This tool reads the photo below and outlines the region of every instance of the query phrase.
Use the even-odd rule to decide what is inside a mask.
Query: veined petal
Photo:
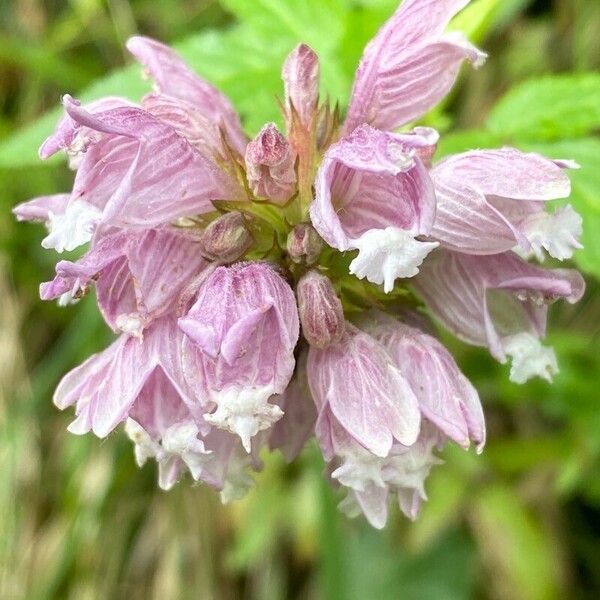
[[[66,109],[72,118],[81,124],[98,131],[132,140],[116,140],[118,152],[118,161],[108,160],[106,156],[85,155],[81,168],[87,175],[76,179],[76,187],[80,188],[77,198],[87,194],[86,200],[102,209],[104,222],[121,225],[148,227],[168,222],[182,216],[198,214],[212,209],[211,200],[226,197],[236,197],[238,185],[209,160],[193,149],[187,141],[176,133],[174,129],[141,109],[133,107],[118,108],[93,115],[82,109],[69,96],[64,97]],[[89,184],[96,178],[100,187]],[[84,163],[91,163],[90,167],[84,168]],[[86,180],[88,185],[82,185]]]
[[[349,132],[362,123],[368,123],[381,129],[390,130],[401,126],[422,115],[444,97],[454,83],[461,63],[466,57],[477,66],[484,61],[486,55],[472,46],[458,34],[441,35],[453,15],[467,4],[469,0],[405,0],[365,49],[356,75],[344,131]]]
[[[511,252],[490,256],[475,256],[444,251],[436,253],[422,266],[420,274],[412,281],[434,315],[451,331],[462,340],[475,345],[487,346],[494,357],[501,362],[507,360],[502,339],[525,331],[538,338],[544,337],[547,314],[547,305],[555,300],[562,298],[571,303],[577,302],[582,296],[585,286],[581,276],[577,271],[562,269],[548,270],[526,263]]]
[[[350,240],[358,238],[369,230],[396,227],[416,234],[428,234],[433,224],[435,216],[435,191],[426,169],[418,155],[419,149],[427,146],[432,139],[428,131],[425,135],[399,135],[378,131],[365,125],[329,148],[317,175],[315,199],[310,208],[311,221],[316,230],[328,244],[342,251],[352,247]]]
[[[198,251],[196,243],[173,229],[152,229],[144,231],[121,231],[97,238],[87,254],[77,262],[61,261],[56,265],[56,275],[53,281],[42,284],[40,291],[42,299],[49,300],[67,293],[76,298],[84,292],[92,280],[96,281],[98,301],[101,312],[111,328],[140,336],[144,328],[154,319],[163,315],[175,307],[182,291],[191,278],[198,275],[208,264]]]
[[[269,402],[270,396],[284,392],[294,370],[294,349],[299,333],[298,315],[294,296],[290,287],[268,263],[238,263],[230,267],[219,267],[206,277],[199,289],[196,301],[187,314],[178,320],[181,330],[186,334],[183,349],[185,371],[190,387],[201,389],[216,406],[216,411],[205,415],[206,420],[216,426],[239,435],[247,451],[250,451],[250,440],[260,431],[269,427],[282,416],[282,410]]]
[[[228,99],[218,90],[200,77],[170,48],[153,39],[141,36],[133,36],[127,42],[127,48],[134,57],[145,67],[161,93],[182,99],[192,106],[196,106],[207,118],[225,131],[231,144],[242,156],[247,142],[240,123],[239,117]]]
[[[552,233],[543,229],[552,229],[553,238],[560,239],[561,250],[552,247],[558,255],[570,251],[578,229],[573,219],[549,221],[543,205],[545,201],[568,196],[570,189],[570,182],[563,170],[556,162],[532,153],[524,153],[512,148],[505,148],[498,150],[480,150],[452,156],[442,161],[432,169],[431,174],[435,184],[438,201],[436,217],[431,235],[449,249],[472,254],[494,254],[509,250],[518,245],[525,252],[531,252],[533,244],[540,251],[542,242],[548,243],[548,235]]]
[[[386,351],[373,338],[347,325],[347,333],[340,343],[328,346],[325,350],[310,347],[307,370],[310,388],[317,404],[328,404],[339,423],[353,438],[377,456],[387,456],[395,439],[407,445],[414,443],[419,431],[420,419],[417,401],[412,391],[395,366]]]
[[[72,156],[76,156],[86,151],[89,144],[97,142],[101,136],[100,132],[82,126],[66,112],[57,125],[54,132],[40,145],[39,154],[40,158],[46,159],[62,149]],[[117,108],[137,106],[125,98],[115,97],[105,97],[85,105],[85,110],[91,114],[99,113]]]
[[[438,340],[414,327],[410,327],[387,315],[378,311],[369,311],[358,325],[375,338],[385,347],[404,377],[408,381],[418,400],[421,411],[425,418],[436,426],[447,436],[463,447],[468,448],[472,439],[480,452],[485,443],[486,433],[483,411],[476,390],[460,371],[453,358]]]
[[[18,221],[39,221],[47,223],[50,219],[50,214],[55,215],[64,213],[66,209],[70,196],[69,194],[56,194],[48,196],[41,196],[19,204],[12,209],[13,213],[16,217]]]

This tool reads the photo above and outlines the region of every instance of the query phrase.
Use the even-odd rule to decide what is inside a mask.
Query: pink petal
[[[214,87],[194,73],[184,61],[170,48],[150,38],[135,35],[128,40],[127,47],[131,53],[147,70],[161,93],[178,98],[199,109],[205,117],[227,133],[229,141],[242,156],[247,142],[241,126],[238,115],[228,99]]]
[[[55,194],[48,196],[41,196],[20,204],[13,208],[13,213],[19,221],[40,221],[47,222],[49,219],[49,214],[60,214],[64,213],[67,204],[69,200],[69,194]]]
[[[315,199],[311,206],[311,220],[314,227],[328,244],[340,250],[347,250],[350,246],[350,239],[359,237],[370,229],[382,229],[393,226],[415,233],[428,233],[433,224],[435,213],[435,191],[424,166],[416,154],[416,148],[426,142],[418,136],[398,135],[379,131],[367,126],[363,126],[329,148],[317,175]]]
[[[349,132],[364,122],[385,130],[392,130],[421,116],[442,99],[454,84],[461,64],[465,57],[478,66],[486,56],[456,34],[441,35],[453,15],[465,6],[469,0],[405,0],[365,49],[356,75],[344,131]]]
[[[69,115],[80,123],[97,131],[124,137],[132,141],[118,139],[111,142],[111,151],[108,155],[105,148],[97,155],[86,153],[75,183],[74,197],[83,197],[90,203],[104,209],[103,220],[116,224],[149,227],[170,221],[182,216],[198,214],[212,209],[211,200],[238,196],[237,185],[222,171],[195,150],[169,126],[159,121],[148,113],[138,108],[118,108],[93,115],[82,109],[67,96],[64,101]]]
[[[321,350],[311,346],[307,368],[311,391],[318,404],[328,403],[337,420],[350,435],[374,454],[385,457],[389,453],[394,439],[408,445],[412,444],[418,435],[420,420],[417,401],[412,391],[395,367],[386,351],[371,337],[354,329],[348,329],[348,333],[340,343]]]

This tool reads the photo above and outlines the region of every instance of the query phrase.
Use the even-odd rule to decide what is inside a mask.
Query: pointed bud
[[[297,285],[298,306],[303,335],[310,344],[318,348],[324,348],[340,340],[344,331],[344,318],[342,304],[337,296],[330,280],[325,276],[315,271],[308,271],[300,280]]]
[[[296,177],[294,167],[294,156],[291,148],[287,140],[279,131],[274,123],[267,123],[253,140],[247,145],[245,158],[248,182],[254,194],[280,203],[289,200],[295,189]]]
[[[208,225],[204,231],[202,238],[202,253],[206,258],[223,263],[228,263],[233,262],[241,257],[250,247],[253,241],[251,235],[245,225],[243,217],[240,212],[234,211],[223,215]]]
[[[313,120],[317,108],[319,91],[319,60],[315,52],[305,44],[299,44],[287,57],[284,64],[282,74],[284,85],[287,112],[289,121],[292,108],[297,112],[301,123],[308,128]]]
[[[295,226],[288,236],[287,241],[287,252],[291,259],[296,263],[303,263],[310,265],[316,262],[323,247],[323,241],[311,224],[301,223]]]

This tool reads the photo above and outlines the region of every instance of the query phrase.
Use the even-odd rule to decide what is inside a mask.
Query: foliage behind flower
[[[469,152],[432,164],[439,135],[423,126],[396,133],[440,101],[452,86],[464,58],[479,66],[485,56],[459,35],[443,33],[449,20],[467,1],[405,1],[368,46],[358,69],[346,120],[318,98],[318,58],[303,44],[288,57],[283,68],[286,136],[270,123],[249,143],[229,100],[190,71],[167,47],[146,38],[132,38],[127,45],[155,82],[156,90],[137,105],[110,97],[84,107],[65,95],[65,116],[40,151],[42,158],[65,149],[76,172],[73,193],[35,199],[14,209],[19,218],[44,220],[51,231],[42,244],[60,251],[90,242],[88,253],[79,262],[60,261],[54,281],[42,285],[42,298],[78,299],[94,280],[101,312],[109,326],[121,335],[114,344],[67,375],[56,390],[55,403],[62,408],[74,404],[77,417],[70,430],[106,436],[122,421],[135,444],[138,463],[156,457],[161,487],[170,488],[184,471],[221,490],[223,500],[238,498],[251,482],[245,469],[260,467],[259,450],[266,446],[298,450],[313,430],[334,478],[349,490],[342,507],[351,515],[361,511],[376,528],[385,525],[389,493],[396,495],[403,513],[414,519],[425,496],[424,480],[437,460],[433,451],[451,441],[467,448],[472,440],[480,450],[485,442],[485,426],[478,396],[446,350],[423,328],[423,308],[466,342],[488,347],[497,360],[512,359],[511,378],[519,383],[536,374],[549,380],[558,369],[552,349],[542,346],[548,304],[561,297],[575,303],[583,293],[582,279],[575,271],[543,269],[525,261],[531,255],[568,259],[578,244],[582,221],[569,206],[549,215],[543,202],[569,195],[568,162],[507,149]]]

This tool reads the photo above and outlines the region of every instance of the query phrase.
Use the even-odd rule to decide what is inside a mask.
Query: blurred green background
[[[137,470],[129,441],[119,432],[102,441],[65,432],[72,415],[60,413],[51,403],[52,390],[63,373],[111,339],[90,297],[68,310],[38,300],[38,283],[51,277],[56,256],[40,249],[41,227],[13,222],[10,207],[32,196],[68,190],[72,177],[62,160],[39,163],[36,149],[56,119],[60,95],[67,91],[85,100],[111,92],[136,98],[148,88],[124,52],[124,40],[137,31],[174,44],[197,70],[231,96],[251,134],[266,120],[278,118],[275,96],[281,97],[279,74],[282,58],[300,40],[310,43],[322,57],[322,93],[346,105],[353,74],[363,46],[398,3],[391,0],[0,0],[0,599],[98,598],[307,599],[414,600],[600,598],[600,300],[597,293],[600,274],[600,6],[599,0],[478,0],[453,23],[491,54],[486,67],[476,72],[467,69],[452,96],[424,120],[445,132],[440,153],[507,144],[579,161],[583,168],[573,173],[573,204],[585,218],[584,249],[575,260],[588,280],[588,293],[576,307],[553,306],[549,341],[555,345],[562,369],[553,386],[537,381],[521,387],[508,382],[508,370],[482,352],[444,338],[482,395],[489,428],[489,442],[482,457],[449,447],[427,485],[430,498],[416,524],[394,515],[384,532],[373,531],[363,520],[349,521],[335,509],[339,499],[323,480],[320,455],[312,443],[293,466],[286,466],[278,453],[267,457],[256,487],[245,500],[223,508],[212,490],[182,482],[170,494],[158,491],[153,464]]]

